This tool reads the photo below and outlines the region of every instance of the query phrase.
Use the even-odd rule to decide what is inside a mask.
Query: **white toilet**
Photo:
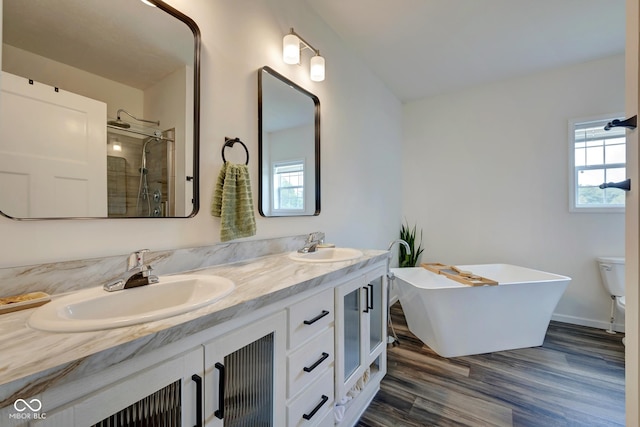
[[[607,291],[611,296],[611,311],[610,326],[607,332],[614,333],[613,327],[615,319],[615,303],[623,314],[625,310],[625,258],[621,257],[599,257],[597,260],[603,285]]]

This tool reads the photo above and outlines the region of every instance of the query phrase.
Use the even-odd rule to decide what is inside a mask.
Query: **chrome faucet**
[[[144,254],[150,251],[147,249],[141,249],[130,254],[127,260],[127,266],[125,272],[121,278],[113,282],[104,285],[103,289],[109,292],[141,286],[147,285],[151,283],[157,283],[159,280],[157,276],[150,274],[152,267],[144,263]]]
[[[320,244],[324,243],[325,236],[325,232],[314,232],[309,234],[307,238],[304,246],[296,252],[304,253],[315,252]]]
[[[405,247],[407,256],[408,255],[412,254],[411,253],[410,245],[405,241],[402,239],[398,239],[391,242],[387,250],[390,251],[395,244],[401,244]],[[388,270],[387,276],[390,281],[392,281],[396,278],[393,272],[390,272],[389,265],[388,266],[387,270]],[[388,258],[388,264],[391,263],[390,262]]]
[[[405,247],[406,251],[406,252],[409,256],[411,254],[411,250],[409,244],[405,241],[401,239],[398,239],[391,242],[388,248],[388,250],[389,252],[392,248],[394,244],[401,244]]]
[[[387,260],[387,278],[389,282],[389,286],[387,288],[387,315],[388,325],[391,331],[391,335],[387,335],[387,345],[394,346],[400,343],[392,323],[389,301],[390,301],[390,289],[393,284],[395,280],[395,274],[390,269],[390,254]],[[402,239],[398,239],[393,241],[389,244],[388,251],[391,251],[392,247],[396,244],[401,244],[405,247],[407,256],[411,254],[410,245]]]

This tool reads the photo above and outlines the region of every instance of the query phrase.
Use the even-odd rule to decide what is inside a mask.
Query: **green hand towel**
[[[252,200],[251,184],[247,165],[241,165],[225,162],[218,176],[211,208],[211,214],[215,217],[221,217],[221,242],[256,235],[256,226]]]

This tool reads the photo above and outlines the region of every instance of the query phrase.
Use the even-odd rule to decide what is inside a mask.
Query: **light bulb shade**
[[[300,42],[298,37],[294,34],[289,34],[283,37],[283,61],[288,64],[298,64],[300,61]]]
[[[319,55],[316,55],[311,58],[310,65],[310,80],[319,82],[325,80],[325,61],[323,57]]]
[[[114,151],[122,151],[122,147],[119,141],[117,140],[116,140],[112,143],[112,147]]]

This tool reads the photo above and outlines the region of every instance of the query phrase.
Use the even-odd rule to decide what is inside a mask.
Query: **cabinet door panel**
[[[360,344],[362,328],[360,312],[362,308],[361,303],[361,289],[359,287],[354,290],[343,297],[344,303],[344,310],[343,314],[344,318],[344,335],[343,339],[344,351],[344,374],[343,381],[345,381],[354,374],[360,365],[362,359]]]
[[[222,336],[204,345],[205,351],[205,425],[220,427],[238,422],[241,426],[244,419],[263,419],[266,415],[268,419],[262,425],[278,427],[284,425],[285,414],[284,409],[286,383],[282,380],[286,374],[285,358],[286,336],[286,312],[282,311]],[[264,354],[265,351],[270,351],[271,367],[262,366],[261,357],[256,358],[256,352]],[[270,369],[272,374],[268,385],[255,383],[267,379],[264,374],[264,369]],[[272,335],[272,345],[265,341],[269,348],[258,348],[263,338]],[[260,397],[260,408],[265,411],[258,413],[250,412],[259,406],[249,400]],[[271,408],[263,406],[265,393],[272,393],[266,397]],[[251,350],[244,351],[254,344],[258,347]],[[243,407],[249,409],[245,414],[239,410]],[[252,372],[252,368],[256,368],[256,372]]]
[[[364,371],[365,344],[368,344],[368,340],[362,340],[366,336],[365,329],[365,310],[367,309],[364,288],[366,284],[364,275],[336,288],[335,300],[336,304],[335,334],[336,352],[336,376],[338,396],[342,396],[353,386]]]
[[[351,425],[369,401],[362,396],[372,396],[386,372],[387,285],[386,267],[381,266],[365,272],[363,276],[336,287],[336,318],[335,322],[336,346],[335,368],[336,372],[336,399],[339,403],[354,387],[364,388],[346,407],[345,417],[341,425]],[[363,379],[368,371],[368,380]]]
[[[386,335],[386,314],[387,307],[386,288],[384,285],[384,275],[370,281],[368,285],[371,302],[369,312],[369,362],[380,352],[380,346],[385,345]]]
[[[177,381],[181,383],[178,387],[180,403],[176,406],[181,409],[181,413],[175,414],[175,418],[181,418],[182,425],[195,425],[198,418],[197,410],[203,408],[198,402],[197,384],[192,380],[193,374],[203,377],[203,357],[202,348],[198,347],[192,351],[147,369],[131,377],[107,386],[58,410],[51,411],[41,423],[31,423],[35,426],[90,426],[100,422],[141,401]],[[153,419],[149,418],[145,422],[153,424]]]

